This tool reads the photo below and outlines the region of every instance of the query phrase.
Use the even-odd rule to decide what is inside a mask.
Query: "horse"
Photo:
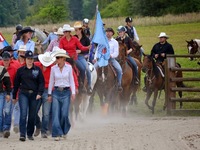
[[[144,55],[143,62],[142,70],[145,74],[146,72],[146,81],[147,93],[145,101],[145,103],[147,106],[152,112],[153,115],[154,113],[154,111],[157,98],[158,94],[158,90],[159,91],[163,90],[165,86],[164,71],[163,67],[159,64],[155,62],[154,58],[150,55],[148,55],[142,54]],[[153,100],[152,102],[152,106],[150,106],[148,102],[153,92],[154,94]],[[185,87],[183,83],[184,82],[176,82],[177,87]],[[176,77],[182,77],[182,73],[183,72],[180,71],[176,72]],[[179,95],[179,97],[182,97],[182,93],[180,90]],[[166,107],[166,100],[163,108],[164,110]],[[176,67],[181,67],[180,64],[176,64]],[[182,103],[180,103],[180,108],[182,108]]]
[[[142,46],[143,45],[139,45],[138,42],[134,41],[132,41],[131,48],[133,49],[132,53],[131,51],[129,55],[132,57],[137,58],[135,59],[139,60],[140,64],[141,63],[141,59],[142,55],[141,54],[141,50],[140,50]]]
[[[122,84],[123,90],[120,94],[119,92],[119,97],[120,107],[122,111],[122,115],[126,116],[127,110],[127,106],[130,100],[131,93],[133,92],[133,95],[135,95],[138,87],[138,85],[133,85],[135,76],[129,63],[127,60],[127,48],[124,42],[122,41],[118,41],[119,45],[119,54],[117,59],[119,62],[122,68],[123,73],[122,80]]]
[[[195,54],[200,53],[200,39],[193,39],[195,40],[187,41],[186,39],[188,52],[190,54]],[[191,61],[195,58],[191,56],[190,59]]]

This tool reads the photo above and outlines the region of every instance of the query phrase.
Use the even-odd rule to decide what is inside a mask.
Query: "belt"
[[[57,90],[61,91],[65,90],[69,90],[71,88],[69,87],[59,87],[55,86],[54,88]]]
[[[30,93],[30,94],[34,92],[33,90],[23,89],[19,89],[23,92]]]

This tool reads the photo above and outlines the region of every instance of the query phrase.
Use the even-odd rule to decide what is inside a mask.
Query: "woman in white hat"
[[[88,85],[87,90],[88,94],[91,94],[92,93],[91,82],[91,73],[87,62],[86,59],[88,56],[88,52],[90,51],[86,51],[82,52],[80,50],[80,53],[78,55],[78,59],[79,61],[77,63],[78,68],[81,68],[80,75],[83,80],[85,79],[85,71],[87,74]],[[85,34],[83,30],[82,23],[78,21],[74,23],[75,33],[76,31],[75,37],[77,37],[83,46],[88,46],[90,45],[90,41],[88,37]]]
[[[48,90],[48,101],[52,101],[52,137],[54,137],[56,141],[59,141],[61,137],[66,138],[66,136],[71,126],[69,119],[69,114],[70,100],[74,101],[75,97],[75,85],[71,65],[67,64],[66,63],[66,58],[70,57],[67,55],[65,50],[61,50],[55,54],[56,59],[57,63],[55,66],[53,66],[51,70],[49,83]]]
[[[21,65],[21,66],[25,65],[25,58],[21,56],[25,56],[26,49],[26,45],[20,45],[18,51],[17,49],[18,55],[18,61]]]
[[[55,32],[53,33],[57,35],[57,38],[51,41],[46,50],[46,52],[52,52],[53,48],[53,47],[58,46],[59,46],[60,39],[62,38],[64,34],[63,31],[62,27],[60,27],[57,32]]]
[[[77,37],[71,35],[71,31],[75,31],[73,30],[75,29],[69,26],[71,25],[65,24],[63,27],[64,36],[61,38],[59,46],[60,48],[66,50],[66,51],[73,60],[75,60],[76,64],[78,68],[82,75],[83,73],[84,75],[85,71],[80,65],[77,65],[82,63],[78,60],[78,55],[76,50],[77,48],[82,51],[88,51],[90,48],[90,46],[83,46],[80,41],[79,41]],[[82,78],[81,77],[81,82],[84,83],[84,79]]]
[[[50,76],[51,68],[56,60],[56,58],[51,56],[50,53],[51,52],[46,52],[43,54],[39,54],[38,56],[39,62],[34,62],[35,65],[39,67],[42,71],[44,77],[45,83],[45,88],[43,93],[41,97],[41,100],[38,105],[37,109],[36,126],[36,130],[34,134],[34,136],[38,136],[41,130],[41,137],[43,138],[47,138],[47,131],[49,130],[48,126],[49,128],[50,111],[51,107],[51,101],[48,101],[48,88]],[[38,115],[39,110],[41,105],[42,105],[42,124]]]

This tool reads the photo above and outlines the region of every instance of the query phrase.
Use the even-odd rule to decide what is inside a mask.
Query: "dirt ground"
[[[200,150],[200,118],[196,117],[141,117],[129,116],[123,119],[121,116],[107,117],[98,116],[98,117],[93,116],[89,116],[88,119],[83,122],[77,122],[73,128],[70,131],[67,137],[67,139],[59,141],[54,141],[54,139],[50,137],[47,139],[43,139],[39,136],[33,141],[19,142],[19,135],[11,131],[11,135],[8,139],[0,138],[0,149],[3,150]]]

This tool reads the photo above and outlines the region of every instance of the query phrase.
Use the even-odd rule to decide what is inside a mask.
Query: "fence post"
[[[175,72],[170,70],[172,69],[170,68],[175,67],[176,62],[175,57],[172,57],[168,56],[166,60],[165,69],[165,99],[167,107],[167,114],[171,115],[171,110],[176,108],[176,103],[171,101],[170,98],[173,97],[175,98],[176,96],[176,92],[171,91],[171,87],[176,87],[176,83],[171,81],[171,78],[174,77],[175,77]]]

